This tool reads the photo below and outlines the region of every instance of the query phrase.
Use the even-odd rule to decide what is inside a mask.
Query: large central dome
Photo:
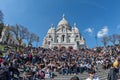
[[[64,15],[63,15],[62,19],[58,24],[58,28],[56,29],[59,29],[63,27],[64,26],[70,29],[68,21],[66,20]]]

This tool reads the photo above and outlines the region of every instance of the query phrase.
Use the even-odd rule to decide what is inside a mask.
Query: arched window
[[[58,36],[56,36],[56,43],[58,43]]]
[[[70,43],[70,36],[68,36],[68,43]]]
[[[79,42],[77,40],[77,45],[79,45]]]
[[[80,34],[80,39],[81,41],[82,37]]]
[[[58,43],[58,39],[57,38],[56,43]]]
[[[63,33],[63,29],[64,29],[62,26],[62,31]]]
[[[76,35],[76,38],[78,38],[78,35]]]
[[[65,40],[65,35],[62,35],[62,42],[66,41]]]
[[[48,41],[48,45],[50,45],[50,41]]]
[[[75,40],[75,42],[78,38],[78,35],[76,35]]]
[[[51,38],[51,35],[49,35],[49,38]]]

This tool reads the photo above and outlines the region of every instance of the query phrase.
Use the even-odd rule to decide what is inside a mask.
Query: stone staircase
[[[49,78],[44,79],[47,80],[70,80],[72,78],[70,77],[77,76],[78,76],[80,80],[86,80],[84,79],[88,78],[88,74],[89,73],[85,72],[81,74],[80,73],[76,75],[75,74],[71,74],[70,76],[70,74],[66,75],[58,74],[58,72],[55,72],[55,75],[58,75],[51,79]],[[107,78],[108,70],[101,69],[103,68],[102,67],[100,64],[98,67],[98,73],[97,71],[96,76],[98,76],[100,80],[107,80]],[[21,77],[23,77],[23,73],[21,73]],[[20,79],[18,80],[23,80],[24,79]],[[19,79],[15,79],[17,80]]]
[[[108,70],[101,69],[103,68],[101,67],[103,66],[99,65],[98,70],[99,70],[96,74],[96,76],[98,76],[100,80],[107,80],[107,76]],[[71,78],[72,77],[76,75],[73,74],[69,75],[71,74],[66,75],[62,75],[57,73],[54,74],[58,75],[53,79],[44,79],[47,80],[70,80]],[[86,72],[82,73],[84,74],[80,74],[80,73],[75,76],[78,76],[80,80],[86,80],[84,79],[88,78],[88,73]]]

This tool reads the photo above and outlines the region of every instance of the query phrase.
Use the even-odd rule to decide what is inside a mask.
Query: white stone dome
[[[73,28],[75,29],[75,33],[79,33],[79,29],[77,27]]]
[[[70,27],[68,21],[66,20],[64,14],[61,21],[59,21],[58,26],[57,30],[58,29],[59,29],[63,27],[63,26],[69,29],[70,29]]]
[[[69,24],[67,20],[63,17],[63,18],[58,24],[58,26],[64,25],[69,26]]]

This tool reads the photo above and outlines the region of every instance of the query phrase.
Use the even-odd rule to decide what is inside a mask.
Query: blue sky
[[[63,14],[65,14],[66,19],[67,19],[71,26],[73,26],[74,22],[78,25],[77,26],[82,34],[85,38],[86,40],[86,44],[91,48],[96,46],[95,37],[97,34],[98,38],[98,45],[101,46],[102,46],[101,39],[103,36],[114,34],[120,34],[120,0],[0,0],[0,9],[4,14],[4,23],[7,24],[13,25],[18,24],[20,24],[28,28],[30,31],[35,33],[39,35],[40,36],[40,40],[39,45],[41,45],[43,40],[43,38],[46,34],[48,30],[51,26],[51,24],[53,24],[57,27],[58,22],[61,20]]]

